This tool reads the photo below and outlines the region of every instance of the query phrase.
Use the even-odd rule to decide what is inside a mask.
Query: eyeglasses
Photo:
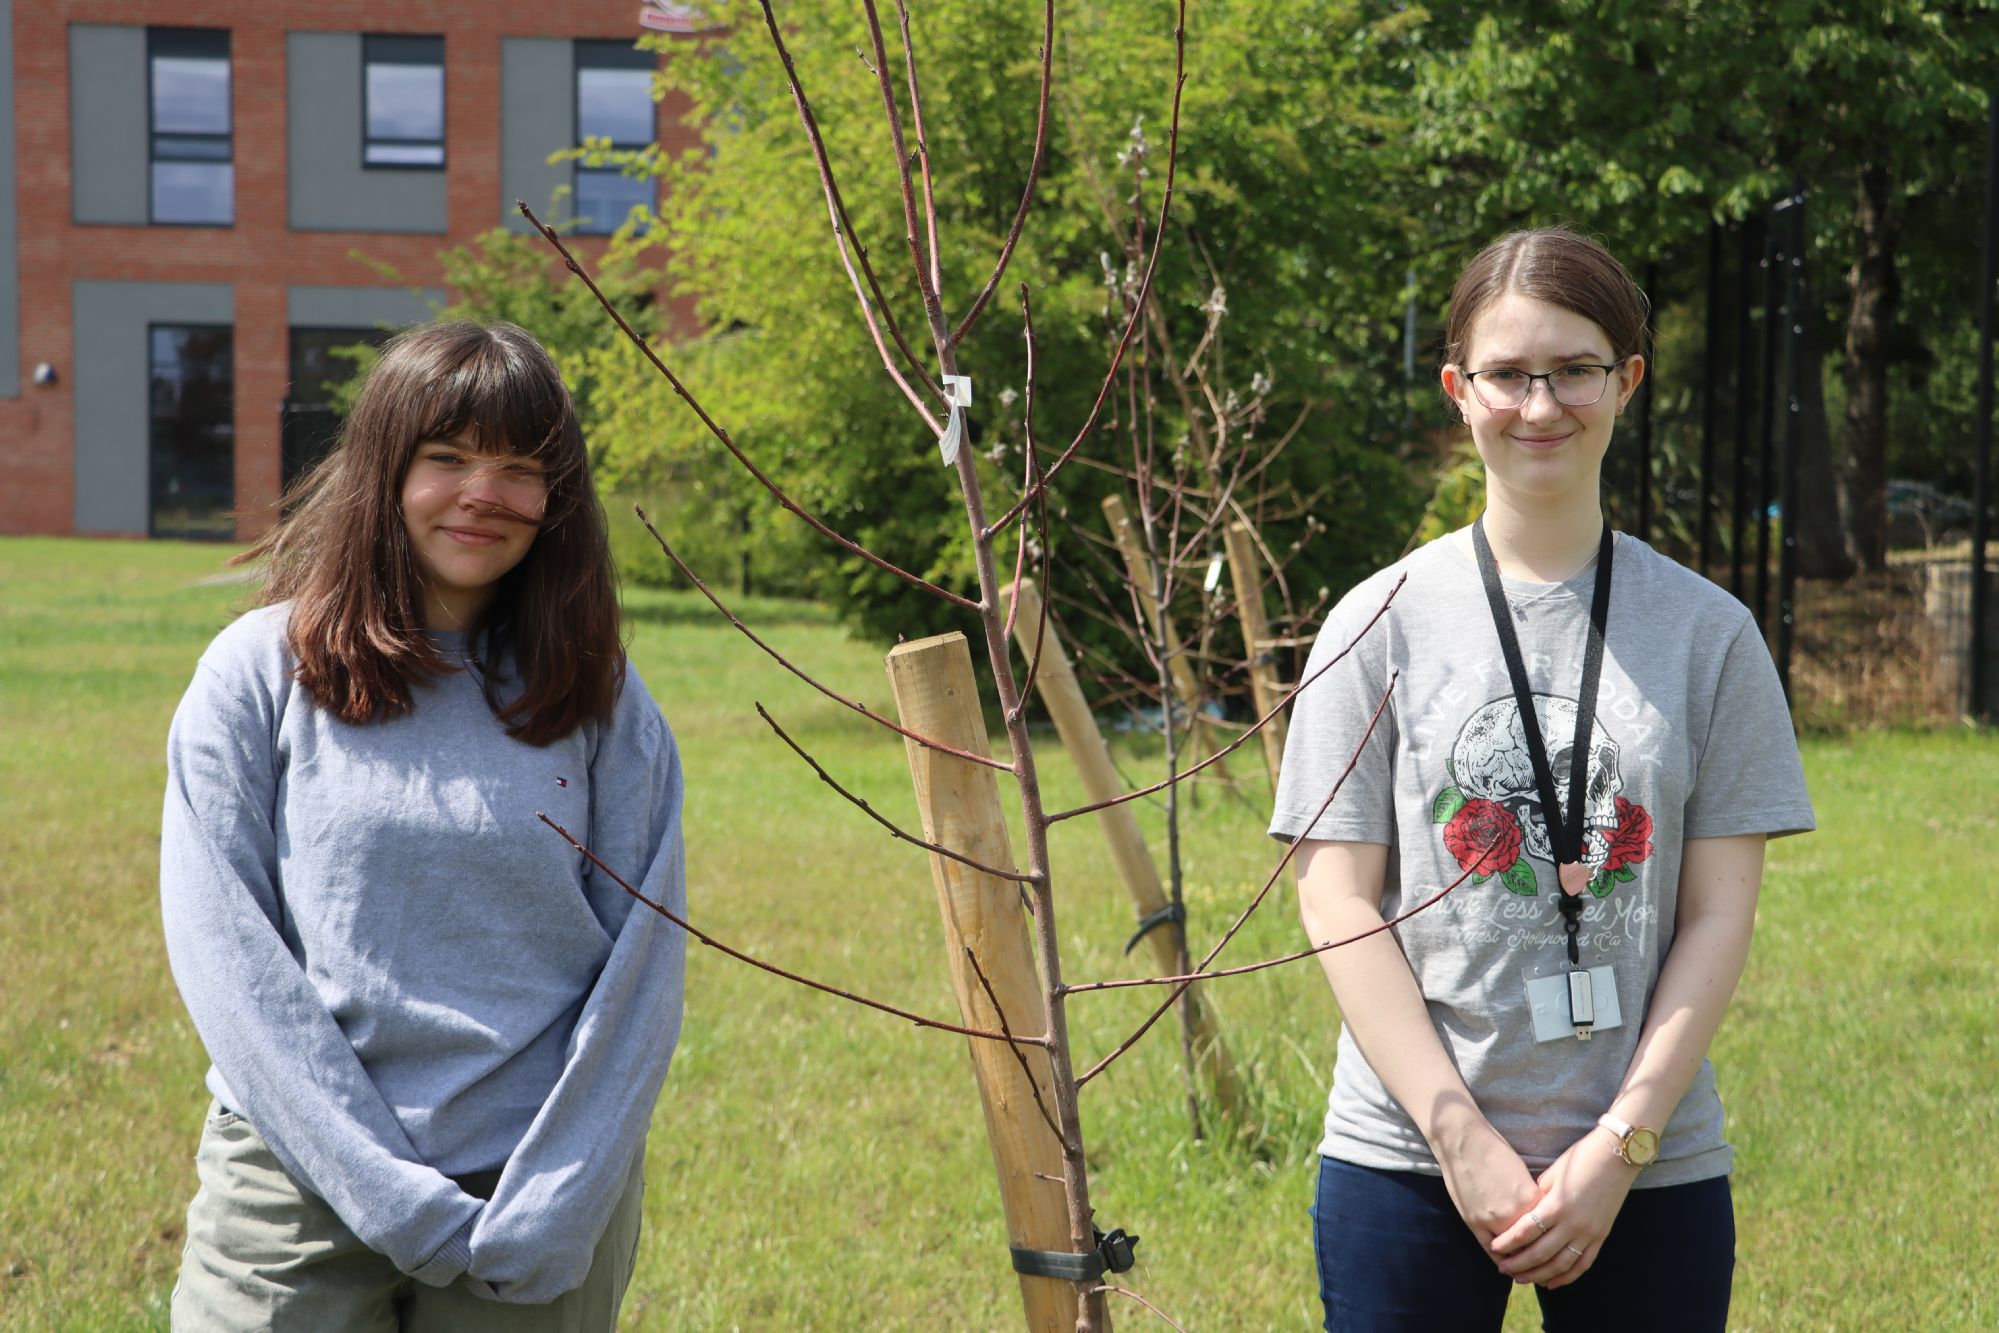
[[[1536,381],[1545,382],[1555,400],[1564,406],[1581,407],[1596,404],[1603,397],[1611,372],[1620,367],[1625,357],[1609,365],[1581,363],[1567,365],[1550,372],[1532,373],[1513,368],[1500,368],[1463,372],[1479,401],[1490,410],[1513,410],[1525,404]]]

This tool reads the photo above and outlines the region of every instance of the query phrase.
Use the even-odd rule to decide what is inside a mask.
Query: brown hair
[[[351,724],[402,714],[412,708],[412,686],[459,668],[442,657],[422,624],[422,588],[401,509],[403,479],[420,441],[457,437],[482,452],[527,454],[541,464],[548,487],[547,505],[526,555],[501,581],[468,636],[487,702],[510,735],[535,746],[566,737],[585,721],[609,717],[625,675],[617,599],[605,521],[590,478],[587,454],[572,400],[552,359],[534,338],[511,323],[484,327],[459,321],[409,329],[386,344],[330,454],[287,492],[284,517],[240,559],[266,561],[261,605],[290,600],[289,638],[299,684],[318,705]],[[499,695],[504,676],[521,687],[509,703]]]
[[[1473,324],[1486,307],[1511,291],[1563,308],[1595,322],[1610,337],[1613,358],[1621,359],[1646,351],[1646,327],[1650,311],[1649,300],[1618,261],[1596,240],[1560,226],[1510,232],[1487,244],[1465,267],[1451,291],[1444,346],[1445,364],[1461,364]]]

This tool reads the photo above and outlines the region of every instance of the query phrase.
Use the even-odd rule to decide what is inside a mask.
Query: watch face
[[[1658,1151],[1658,1134],[1649,1128],[1633,1128],[1625,1142],[1625,1155],[1630,1163],[1637,1166],[1646,1166],[1656,1159]]]

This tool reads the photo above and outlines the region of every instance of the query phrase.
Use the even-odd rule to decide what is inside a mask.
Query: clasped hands
[[[1573,1282],[1591,1267],[1637,1175],[1637,1169],[1624,1163],[1602,1131],[1591,1129],[1536,1178],[1521,1159],[1488,1123],[1473,1131],[1456,1151],[1438,1154],[1448,1189],[1459,1213],[1502,1272],[1518,1283],[1533,1283],[1553,1290]]]

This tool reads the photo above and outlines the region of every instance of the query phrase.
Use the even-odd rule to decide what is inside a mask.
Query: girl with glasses
[[[203,655],[169,733],[161,882],[166,941],[175,978],[213,1065],[172,1325],[185,1330],[612,1330],[636,1252],[645,1138],[682,1018],[683,938],[536,819],[544,811],[657,902],[684,911],[680,771],[672,734],[622,649],[613,568],[572,400],[547,352],[518,327],[441,324],[405,333],[386,346],[333,452],[292,494],[286,516],[249,554],[263,561],[262,605],[225,628]]]
[[[1482,518],[1364,581],[1327,618],[1306,676],[1344,649],[1403,578],[1387,615],[1297,700],[1270,832],[1303,843],[1297,859],[1302,920],[1315,944],[1391,922],[1457,880],[1457,889],[1387,932],[1320,956],[1343,1017],[1313,1213],[1326,1328],[1345,1330],[1499,1329],[1513,1284],[1533,1284],[1549,1330],[1722,1330],[1735,1255],[1728,1144],[1708,1050],[1745,963],[1767,838],[1814,827],[1785,698],[1747,609],[1713,584],[1606,524],[1600,475],[1616,422],[1644,377],[1647,302],[1621,265],[1597,242],[1562,228],[1503,235],[1467,264],[1452,293],[1440,382],[1484,461],[1488,505]],[[1356,747],[1360,760],[1337,801],[1323,802]],[[1371,740],[1359,742],[1384,691],[1389,703]]]

